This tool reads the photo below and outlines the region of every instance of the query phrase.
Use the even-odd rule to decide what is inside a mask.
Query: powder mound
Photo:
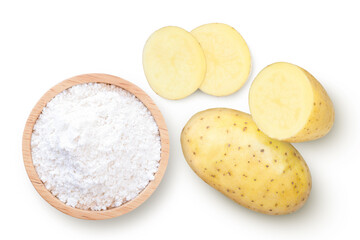
[[[32,158],[36,171],[48,190],[60,200],[69,206],[87,210],[105,210],[113,207],[117,207],[134,198],[152,181],[159,165],[161,150],[161,145],[158,127],[150,112],[139,99],[132,94],[116,86],[99,83],[89,83],[74,86],[60,93],[49,102],[43,110],[34,126],[31,140]]]

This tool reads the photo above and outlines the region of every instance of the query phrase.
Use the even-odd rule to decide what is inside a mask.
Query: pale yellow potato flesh
[[[255,122],[260,129],[271,138],[289,142],[302,142],[317,139],[327,134],[333,125],[334,121],[334,109],[331,101],[325,90],[319,82],[309,73],[303,69],[295,65],[289,63],[279,62],[270,65],[263,69],[256,77],[251,86],[249,96],[249,105],[252,116]]]
[[[250,115],[239,111],[223,108],[205,110],[196,114],[186,123],[181,135],[181,142],[183,153],[188,164],[201,179],[231,199],[245,207],[258,212],[273,215],[279,215],[291,213],[301,208],[309,196],[311,188],[311,177],[308,167],[300,154],[291,144],[271,139],[258,129]]]
[[[219,23],[212,23],[203,25],[191,31],[191,32],[200,43],[204,51],[207,65],[207,70],[204,82],[200,85],[200,90],[208,94],[216,96],[222,96],[229,95],[239,90],[244,84],[248,78],[251,68],[251,58],[249,49],[244,39],[235,29],[228,25]]]
[[[143,66],[146,77],[152,89],[160,96],[169,99],[179,99],[187,97],[199,88],[204,79],[206,71],[206,63],[203,51],[198,41],[187,31],[179,27],[169,26],[160,29],[153,33],[146,42],[143,52]]]

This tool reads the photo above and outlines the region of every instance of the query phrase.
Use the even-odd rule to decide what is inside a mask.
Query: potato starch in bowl
[[[31,140],[32,156],[33,163],[40,178],[50,192],[60,200],[70,206],[87,210],[105,210],[113,207],[117,207],[135,198],[153,179],[159,165],[161,150],[161,146],[158,126],[150,112],[139,99],[127,91],[117,86],[99,83],[89,83],[74,86],[56,95],[44,108],[34,126]]]

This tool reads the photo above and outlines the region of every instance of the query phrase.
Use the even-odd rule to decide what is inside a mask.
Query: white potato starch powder
[[[156,123],[149,110],[132,94],[116,86],[99,83],[88,83],[74,86],[60,93],[51,100],[43,110],[34,127],[31,142],[33,163],[39,176],[49,191],[60,200],[70,206],[88,210],[105,210],[113,207],[117,207],[134,198],[153,180],[159,164],[161,151],[159,131]]]

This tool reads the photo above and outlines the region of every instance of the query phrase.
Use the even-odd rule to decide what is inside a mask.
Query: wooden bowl
[[[50,204],[57,209],[64,213],[77,218],[94,220],[107,219],[119,216],[129,212],[133,210],[143,203],[155,190],[159,184],[165,172],[169,155],[169,140],[167,128],[163,116],[153,101],[145,92],[135,85],[127,81],[115,76],[104,74],[84,74],[66,80],[56,85],[44,94],[42,98],[37,103],[31,112],[27,120],[23,134],[22,147],[23,157],[26,170],[31,182],[39,194]],[[40,179],[36,171],[32,161],[31,148],[31,139],[34,125],[42,111],[49,101],[59,93],[75,85],[92,82],[111,84],[122,88],[135,95],[150,111],[158,126],[161,140],[161,157],[159,166],[154,178],[137,197],[121,206],[101,211],[84,210],[71,207],[62,202],[57,198],[48,190]]]

